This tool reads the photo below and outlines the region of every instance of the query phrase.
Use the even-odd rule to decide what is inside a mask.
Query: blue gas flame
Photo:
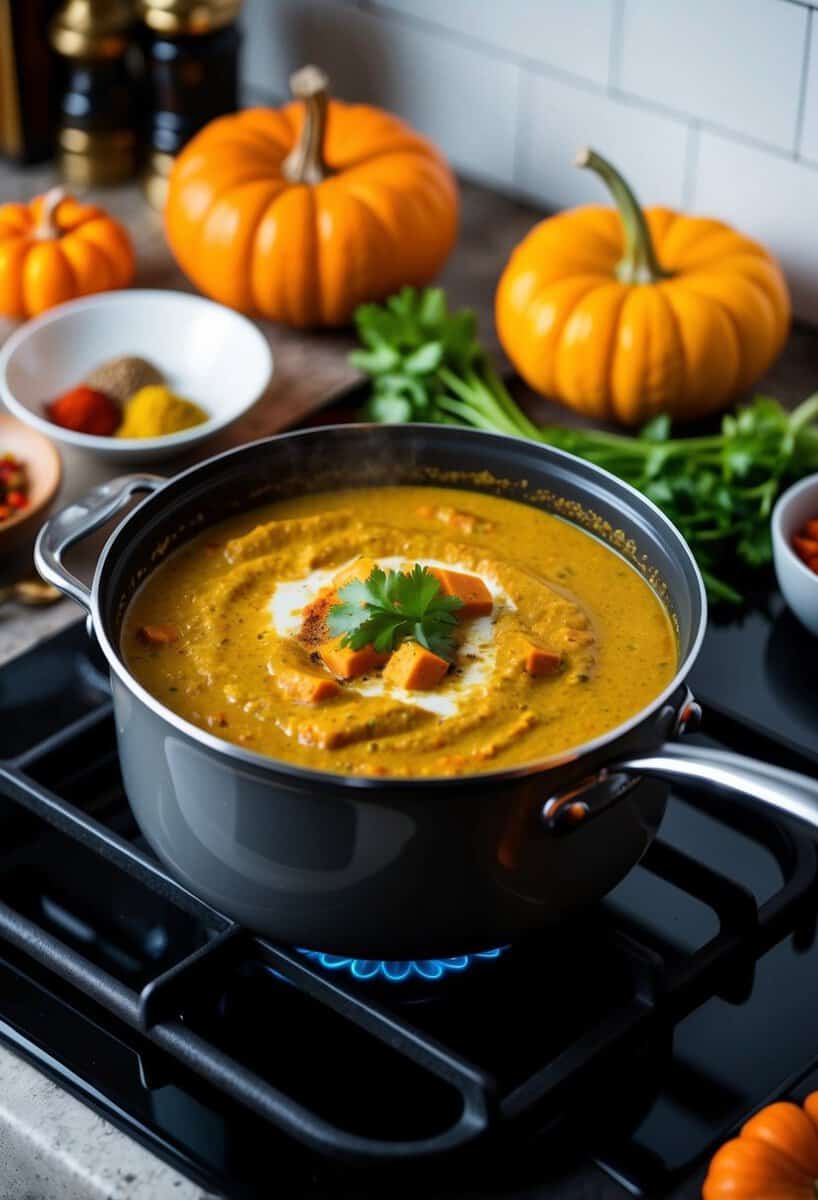
[[[362,981],[384,980],[390,983],[402,983],[414,979],[429,981],[439,981],[450,975],[464,972],[478,960],[497,959],[509,947],[506,946],[476,953],[448,958],[434,958],[403,961],[362,959],[335,955],[298,947],[299,952],[328,971],[350,973],[354,979]]]

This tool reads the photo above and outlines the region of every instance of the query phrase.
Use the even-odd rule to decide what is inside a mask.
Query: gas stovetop
[[[215,1192],[240,1199],[272,1194],[382,1196],[403,1186],[432,1195],[574,1196],[571,1179],[593,1161],[599,1189],[582,1195],[667,1194],[761,1102],[799,1089],[818,1063],[818,859],[813,842],[735,808],[709,813],[707,798],[686,792],[673,795],[659,838],[638,868],[594,911],[558,931],[468,957],[400,963],[342,959],[311,948],[276,947],[240,928],[171,881],[138,834],[121,787],[106,676],[79,624],[0,670],[0,1036],[123,1128]],[[700,739],[813,772],[818,761],[818,652],[774,602],[766,614],[711,630],[697,681],[704,700],[717,696]]]

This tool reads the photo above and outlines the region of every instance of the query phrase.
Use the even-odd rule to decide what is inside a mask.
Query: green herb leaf
[[[404,369],[412,375],[424,375],[435,371],[442,361],[444,350],[442,343],[438,341],[433,341],[427,343],[407,357],[404,363]]]
[[[439,580],[426,568],[416,562],[409,573],[374,568],[366,581],[351,581],[339,590],[339,603],[331,608],[328,615],[328,628],[332,637],[342,637],[342,645],[357,650],[371,643],[378,652],[389,652],[406,639],[413,639],[440,657],[451,660],[456,646],[453,635],[456,624],[455,612],[463,605],[458,598],[441,594]]]

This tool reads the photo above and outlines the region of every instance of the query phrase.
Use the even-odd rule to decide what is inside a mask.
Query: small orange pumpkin
[[[298,101],[279,109],[251,109],[213,120],[182,150],[171,171],[165,213],[167,242],[182,269],[201,291],[225,304],[295,326],[333,326],[347,323],[360,302],[382,299],[406,284],[424,285],[439,271],[455,243],[459,202],[453,174],[439,151],[395,116],[367,105],[350,105],[328,98],[328,80],[317,67],[306,67],[292,75],[291,86]]]
[[[587,206],[560,213],[539,223],[515,249],[501,277],[494,305],[498,334],[509,359],[531,387],[591,417],[638,425],[660,412],[679,420],[690,420],[720,410],[757,380],[780,352],[789,330],[790,304],[786,283],[775,259],[762,246],[716,220],[691,216],[660,207],[642,210],[628,184],[609,162],[592,151],[583,151],[576,164],[594,170],[608,186],[616,207]]]
[[[814,1200],[818,1194],[818,1092],[814,1092],[805,1099],[802,1107],[786,1102],[774,1103],[762,1109],[744,1125],[738,1137],[724,1144],[713,1157],[702,1190],[703,1200]]]
[[[34,316],[62,302],[93,293],[128,286],[134,275],[134,256],[130,239],[124,227],[98,207],[82,203],[65,194],[61,188],[55,188],[43,195],[36,197],[28,204],[8,203],[0,205],[0,314],[16,319]]]

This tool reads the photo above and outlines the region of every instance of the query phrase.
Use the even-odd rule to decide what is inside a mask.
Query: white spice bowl
[[[236,421],[262,397],[269,385],[273,368],[272,354],[265,338],[252,321],[227,307],[195,294],[162,290],[130,289],[100,293],[60,305],[17,328],[0,351],[0,396],[14,415],[53,439],[121,465],[158,460],[180,454]],[[67,390],[81,384],[86,376],[103,362],[127,354],[145,358],[159,369],[171,389],[211,414],[206,422],[178,433],[152,438],[103,437],[66,430],[47,419],[45,405]]]
[[[807,630],[818,637],[818,575],[809,569],[792,548],[792,539],[809,519],[818,517],[818,473],[807,477],[790,487],[780,496],[773,510],[771,527],[774,563],[778,584],[785,601]]]

